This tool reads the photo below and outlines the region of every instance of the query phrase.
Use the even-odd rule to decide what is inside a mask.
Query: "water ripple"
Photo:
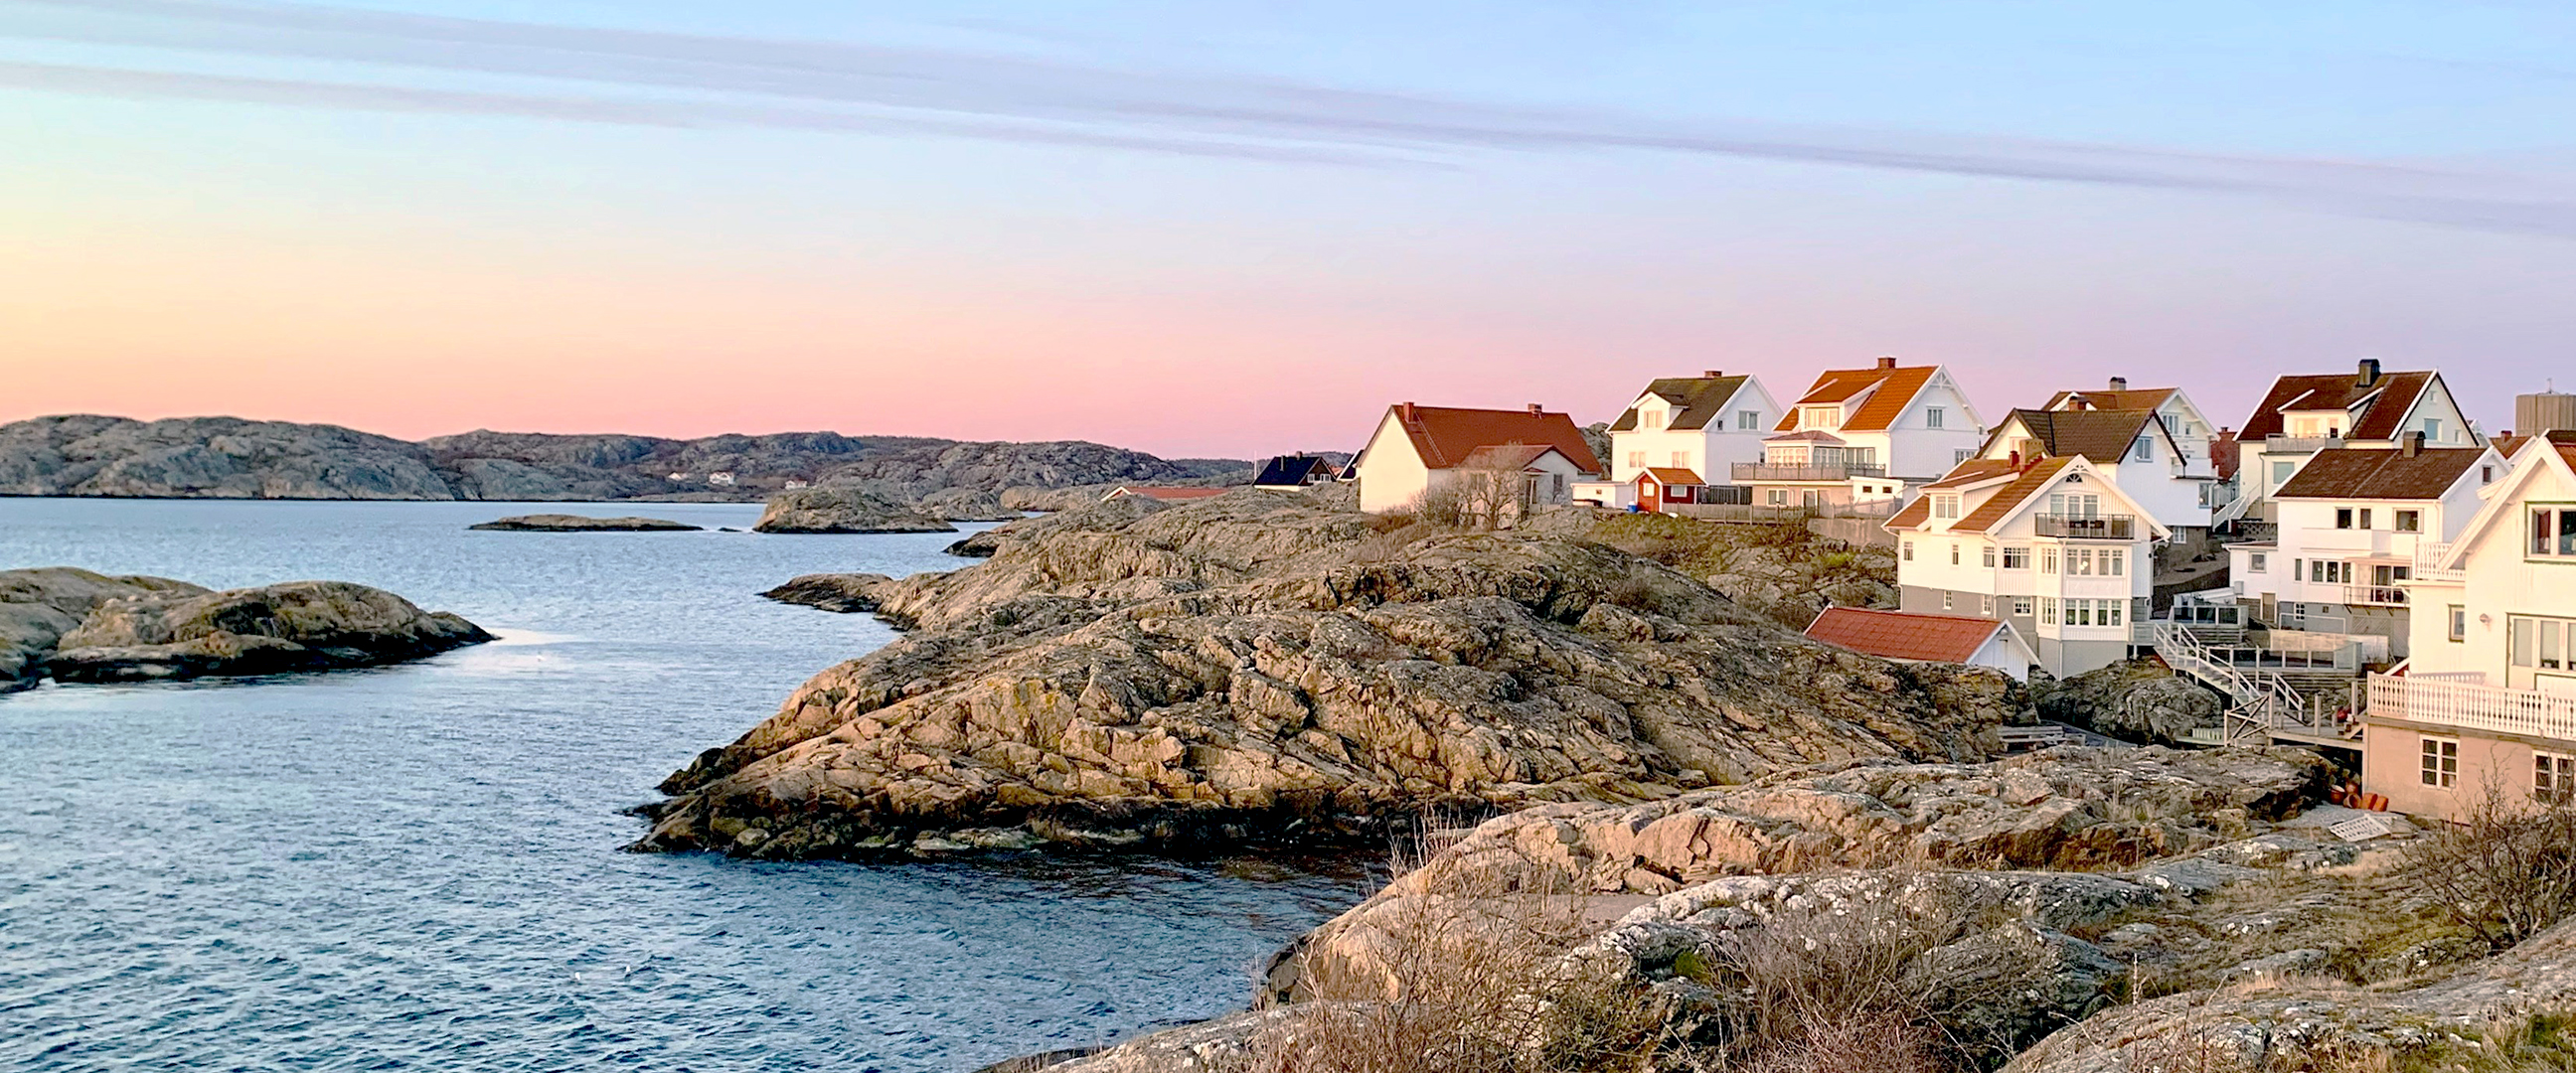
[[[874,621],[770,604],[749,594],[802,572],[949,569],[945,535],[762,537],[745,534],[469,534],[464,525],[520,510],[510,505],[0,500],[0,567],[69,564],[233,586],[321,576],[379,585],[486,624],[505,639],[423,663],[335,675],[139,686],[45,687],[0,700],[0,1069],[42,1070],[829,1070],[958,1071],[1026,1051],[1091,1044],[1239,1005],[1260,956],[1358,897],[1358,870],[1333,861],[1012,859],[903,866],[759,863],[618,853],[641,823],[615,813],[700,749],[743,731],[811,672],[890,639]],[[757,507],[670,503],[651,512],[703,525],[748,526]]]

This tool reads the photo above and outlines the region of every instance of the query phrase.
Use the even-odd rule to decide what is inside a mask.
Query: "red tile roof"
[[[1841,428],[1856,431],[1881,431],[1888,428],[1939,369],[1935,366],[1885,367],[1850,370],[1834,370],[1823,373],[1798,404],[1841,403],[1872,387],[1878,388],[1857,410],[1847,416]],[[1775,427],[1779,432],[1798,429],[1799,412],[1793,407]]]
[[[1459,465],[1465,468],[1504,470],[1522,470],[1556,449],[1549,445],[1514,443],[1479,447],[1469,452]]]
[[[1925,492],[1944,489],[1958,489],[2011,476],[2018,471],[2010,459],[1989,459],[1975,458],[1961,463],[1948,474],[1924,487]],[[1931,497],[1926,494],[1918,495],[1882,526],[1888,530],[1918,529],[1929,520]],[[2023,459],[2022,466],[2036,464],[2037,459]]]
[[[1603,473],[1603,467],[1570,417],[1563,413],[1528,410],[1495,410],[1421,406],[1405,403],[1390,408],[1426,467],[1445,470],[1465,463],[1478,448],[1514,445],[1537,445],[1555,448],[1579,469],[1588,473]]]
[[[1701,485],[1707,483],[1695,472],[1689,469],[1672,467],[1648,467],[1643,472],[1651,476],[1659,484],[1668,486],[1677,485]]]
[[[1805,631],[1809,638],[1889,659],[1965,663],[2005,625],[2000,621],[1964,616],[1898,612],[1842,607],[1826,608]]]
[[[2353,418],[2353,426],[2343,430],[2343,438],[2363,440],[2394,440],[2404,415],[2436,375],[2432,371],[2384,372],[2365,385],[2358,372],[2279,377],[2239,432],[2239,439],[2254,440],[2284,432],[2283,410],[2349,410],[2368,399],[2368,406]]]

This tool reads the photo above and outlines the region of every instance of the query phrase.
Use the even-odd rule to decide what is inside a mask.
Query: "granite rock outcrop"
[[[81,569],[57,567],[0,571],[0,693],[25,688],[38,682],[62,635],[78,628],[98,606],[113,600],[169,595],[194,596],[210,591],[185,582],[146,576],[108,576]]]
[[[1322,496],[1225,496],[1174,507],[1133,497],[1004,525],[988,561],[951,573],[904,578],[798,579],[789,588],[909,627],[898,643],[816,675],[769,720],[669,778],[642,849],[716,849],[756,857],[843,856],[1037,844],[1128,845],[1224,837],[1345,837],[1433,807],[1510,808],[1545,801],[1648,801],[1830,760],[1974,760],[2020,703],[2016,687],[1991,672],[1900,665],[1810,642],[1742,611],[1695,579],[1596,543],[1506,533],[1378,533],[1377,523]]]
[[[151,579],[111,579],[141,590],[96,600],[76,626],[62,632],[40,661],[43,671],[62,682],[139,681],[350,668],[414,659],[493,639],[489,634],[456,614],[423,611],[392,592],[343,582],[299,582],[219,592]]]
[[[776,534],[841,534],[954,532],[954,524],[852,488],[811,488],[784,492],[770,499],[753,532]]]
[[[470,530],[512,532],[657,532],[702,531],[702,527],[674,521],[636,516],[606,517],[552,513],[542,513],[508,517],[469,526]]]

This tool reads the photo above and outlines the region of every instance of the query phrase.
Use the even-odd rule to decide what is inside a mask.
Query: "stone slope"
[[[752,528],[754,532],[780,534],[837,534],[954,532],[955,527],[940,518],[924,514],[859,490],[835,487],[800,489],[781,493],[769,500],[761,517]]]
[[[1172,507],[1133,497],[1003,527],[989,561],[956,572],[903,579],[803,579],[789,586],[850,607],[869,607],[914,631],[892,646],[816,675],[769,720],[668,779],[643,849],[718,849],[765,858],[941,850],[965,845],[1126,844],[1251,835],[1343,834],[1436,805],[1495,808],[1558,800],[1643,801],[1813,763],[1857,758],[1968,759],[1981,756],[1987,731],[2014,711],[2018,693],[1996,674],[1898,665],[1820,645],[1755,619],[1694,579],[1598,544],[1509,534],[1377,534],[1369,517],[1303,495],[1243,492]]]
[[[480,628],[453,613],[424,611],[392,592],[344,582],[306,581],[209,593],[169,592],[115,599],[100,603],[76,628],[62,635],[47,670],[60,682],[130,681],[353,668],[415,659],[494,639]]]
[[[565,533],[572,532],[660,532],[701,531],[702,527],[674,521],[636,516],[607,517],[550,513],[507,517],[469,526],[470,530],[480,531]]]
[[[459,497],[416,446],[402,441],[334,426],[251,421],[226,417],[184,418],[145,422],[121,418],[79,415],[33,419],[0,426],[0,494],[65,496],[445,500]]]

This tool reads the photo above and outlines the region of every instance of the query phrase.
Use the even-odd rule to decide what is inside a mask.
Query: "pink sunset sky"
[[[1891,6],[1867,21],[1760,3],[1713,13],[1693,7],[1321,5],[1249,15],[1177,5],[1072,5],[1045,15],[965,4],[901,16],[786,3],[749,13],[674,3],[548,5],[543,25],[512,4],[166,5],[138,2],[0,4],[0,421],[64,412],[242,416],[340,424],[410,438],[481,428],[693,435],[814,429],[981,439],[1085,438],[1181,456],[1356,448],[1386,402],[1549,407],[1607,421],[1654,375],[1753,371],[1785,402],[1821,370],[1887,355],[1950,366],[1986,418],[2110,376],[2185,388],[2220,422],[2237,425],[2271,376],[2381,358],[2391,368],[2438,368],[2490,432],[2510,424],[2510,396],[2576,377],[2576,71],[2576,17],[2534,7],[2178,5],[2122,20],[1991,5]]]

